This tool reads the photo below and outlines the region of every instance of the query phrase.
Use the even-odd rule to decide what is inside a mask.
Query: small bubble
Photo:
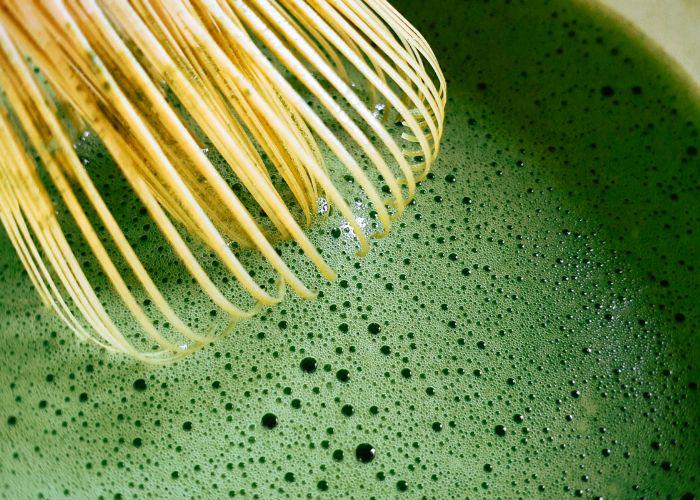
[[[368,463],[372,461],[376,454],[376,450],[373,446],[368,443],[360,443],[356,448],[355,452],[356,458],[360,461],[364,463]]]
[[[146,390],[147,388],[147,384],[145,380],[143,379],[138,379],[133,382],[133,389],[140,392]]]
[[[300,363],[300,368],[304,371],[308,373],[312,373],[316,371],[317,367],[317,362],[315,358],[311,357],[305,357]]]
[[[346,382],[349,380],[350,376],[350,372],[346,369],[341,369],[337,371],[336,376],[337,379],[342,382]]]
[[[278,424],[278,420],[276,415],[271,413],[264,414],[261,420],[261,424],[265,427],[269,429],[271,429],[275,428]]]

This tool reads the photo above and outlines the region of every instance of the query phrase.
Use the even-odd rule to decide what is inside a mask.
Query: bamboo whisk
[[[80,160],[74,145],[83,130],[97,136],[161,234],[191,278],[206,296],[234,321],[248,318],[262,307],[280,302],[286,286],[305,299],[315,296],[272,247],[278,237],[293,240],[323,276],[332,280],[335,274],[303,231],[318,213],[320,198],[341,213],[357,239],[360,255],[368,251],[368,239],[337,182],[338,175],[350,176],[363,192],[381,227],[376,236],[385,235],[407,204],[438,154],[446,101],[445,82],[433,52],[419,33],[385,0],[0,0],[0,218],[37,292],[78,337],[151,363],[168,363],[212,341],[217,334],[197,332],[168,301],[103,198],[105,187],[97,185],[90,165]],[[77,254],[75,232],[67,236],[65,219],[71,221],[120,301],[127,321],[149,343],[141,345],[120,329],[113,314],[108,313]],[[193,246],[203,244],[255,303],[252,307],[233,303],[221,284],[216,284]],[[258,283],[238,258],[245,247],[258,251],[278,276],[274,291]],[[213,163],[203,149],[208,144],[225,162]],[[247,194],[247,202],[232,189],[232,178]],[[150,306],[147,312],[140,297],[147,296]]]

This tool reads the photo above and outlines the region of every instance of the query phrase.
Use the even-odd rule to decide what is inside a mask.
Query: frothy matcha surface
[[[322,295],[314,302],[293,297],[238,327],[231,335],[174,366],[154,368],[83,345],[41,304],[6,237],[0,239],[0,497],[13,498],[319,497],[346,498],[542,497],[689,498],[700,494],[700,331],[700,152],[698,95],[650,50],[601,14],[561,1],[440,2],[434,5],[415,0],[396,4],[431,42],[448,78],[448,115],[441,157],[391,236],[375,242],[369,256],[358,260],[348,228],[335,216],[313,228],[314,240],[340,275],[335,283],[324,283],[291,245],[281,245],[283,254]],[[206,304],[187,297],[195,287],[173,275],[169,253],[148,242],[155,238],[153,224],[131,204],[118,202],[130,191],[123,181],[102,177],[113,196],[110,203],[133,241],[147,249],[160,278],[171,280],[192,325],[216,323]],[[91,157],[97,177],[103,158]]]

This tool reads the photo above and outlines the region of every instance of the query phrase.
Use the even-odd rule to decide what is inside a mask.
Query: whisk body
[[[424,38],[386,0],[0,0],[0,219],[39,296],[78,337],[150,363],[169,363],[207,344],[232,328],[214,332],[200,332],[168,298],[168,284],[157,278],[108,200],[110,183],[99,182],[96,167],[79,154],[81,141],[98,141],[111,158],[116,174],[128,185],[139,205],[135,215],[146,214],[190,283],[194,284],[208,303],[233,323],[281,301],[287,288],[305,299],[315,296],[275,248],[278,241],[291,240],[326,279],[336,276],[307,235],[307,228],[328,205],[342,216],[356,238],[359,255],[368,252],[370,236],[383,236],[401,214],[438,155],[446,101],[445,81],[435,56]],[[367,235],[340,179],[351,178],[377,220],[377,232]],[[259,254],[275,277],[262,284],[240,256],[244,251]],[[97,290],[82,261],[87,251],[111,290]],[[231,278],[223,281],[212,275],[211,260]],[[119,311],[107,308],[102,294],[111,292]]]

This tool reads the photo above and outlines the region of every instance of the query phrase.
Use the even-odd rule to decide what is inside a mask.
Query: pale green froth
[[[241,494],[274,497],[534,497],[600,496],[620,498],[698,495],[700,343],[699,337],[700,175],[699,100],[665,65],[606,19],[563,2],[450,2],[425,10],[426,2],[408,1],[398,5],[432,43],[449,80],[448,118],[442,154],[412,207],[388,238],[375,242],[367,258],[357,259],[353,239],[331,234],[342,222],[335,218],[314,228],[312,236],[339,274],[339,282],[323,283],[290,245],[282,252],[323,295],[311,303],[294,298],[240,326],[232,335],[174,366],[153,369],[78,343],[40,303],[6,238],[0,244],[0,311],[0,496],[11,498],[62,497],[221,497]],[[190,321],[216,324],[204,302],[191,305]],[[367,465],[354,457],[360,443],[373,444],[377,456]],[[132,240],[152,233],[143,219],[129,227]],[[174,274],[166,257],[152,254],[163,276]],[[299,363],[309,355],[318,361],[315,373],[303,372]],[[186,282],[172,288],[182,301],[194,288]],[[264,414],[276,414],[278,425],[270,430],[260,423]],[[340,382],[335,373],[347,368],[350,380]],[[342,412],[348,403],[355,411],[351,417]]]

